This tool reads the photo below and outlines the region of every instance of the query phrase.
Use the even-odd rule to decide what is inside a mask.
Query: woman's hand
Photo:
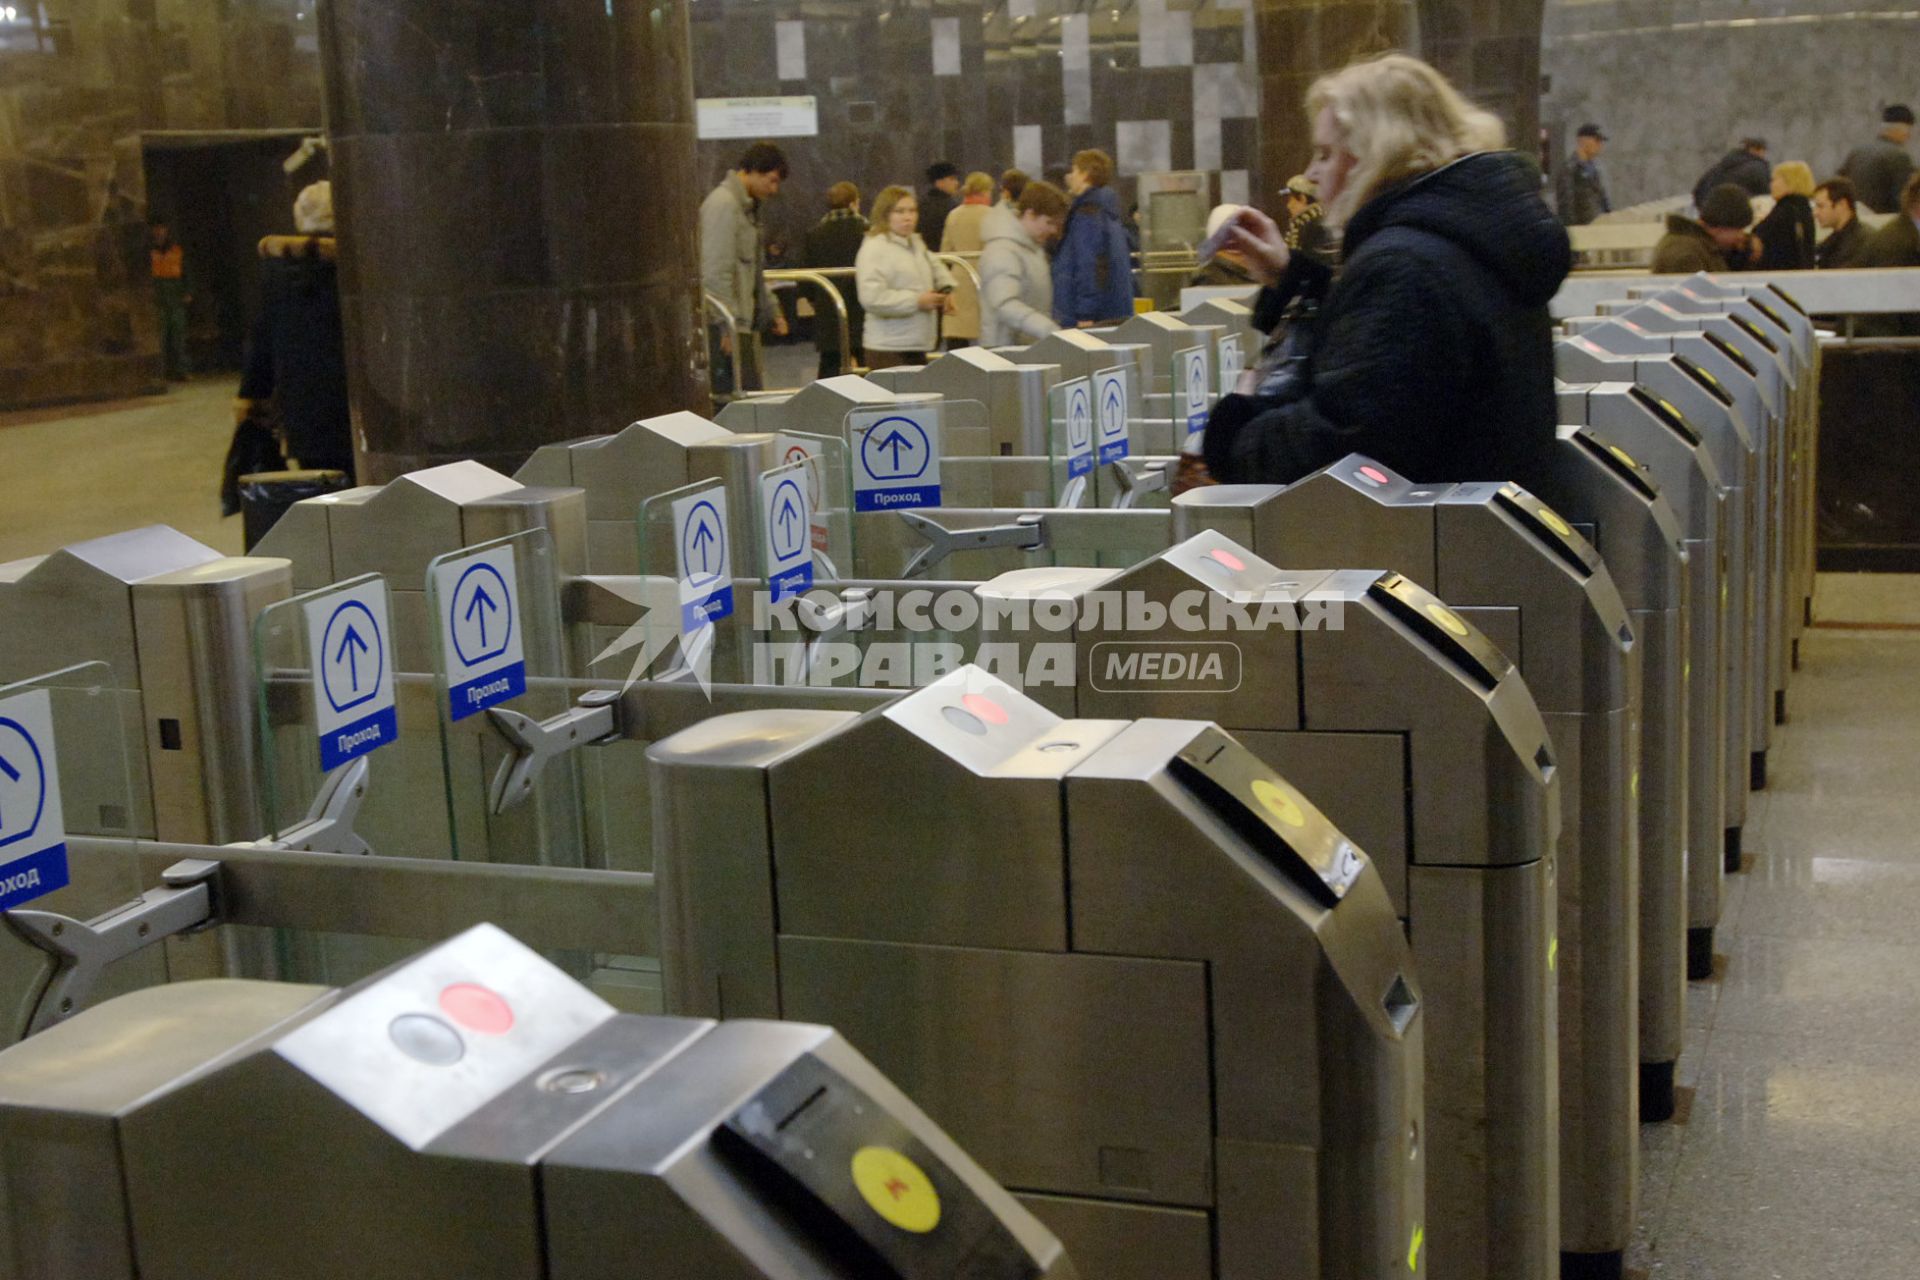
[[[1270,286],[1278,283],[1290,263],[1290,251],[1277,224],[1260,210],[1248,206],[1241,209],[1229,223],[1223,247],[1242,255],[1249,271],[1261,284]]]
[[[955,300],[955,296],[951,293],[943,294],[944,302],[943,313],[950,316],[957,313],[957,304]]]
[[[940,311],[945,310],[948,296],[936,290],[927,290],[918,295],[917,304],[918,309],[925,311]]]

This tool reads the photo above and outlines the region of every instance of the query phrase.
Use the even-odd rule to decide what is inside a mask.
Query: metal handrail
[[[840,373],[844,375],[853,369],[851,342],[850,314],[843,296],[833,281],[835,277],[855,275],[854,268],[779,268],[767,270],[764,275],[769,282],[790,281],[796,283],[810,283],[825,291],[833,302],[840,341]]]

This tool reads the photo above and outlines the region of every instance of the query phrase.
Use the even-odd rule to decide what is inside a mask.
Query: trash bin
[[[242,508],[244,548],[249,552],[292,505],[304,499],[341,491],[354,486],[352,477],[338,469],[313,469],[253,473],[241,476],[239,482]]]

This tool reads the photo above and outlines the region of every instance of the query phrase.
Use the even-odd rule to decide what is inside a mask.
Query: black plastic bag
[[[242,508],[239,480],[244,475],[287,470],[287,462],[274,431],[257,417],[250,416],[237,423],[225,460],[220,493],[222,516],[239,514]]]

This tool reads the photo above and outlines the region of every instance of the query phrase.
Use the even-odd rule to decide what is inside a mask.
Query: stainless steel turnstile
[[[1064,721],[972,667],[865,717],[776,712],[713,719],[651,749],[669,1008],[812,1019],[827,1015],[1064,1241],[1086,1274],[1118,1280],[1289,1274],[1358,1278],[1425,1270],[1422,1183],[1432,1138],[1423,1125],[1419,1066],[1425,1017],[1400,928],[1377,870],[1302,795],[1221,730],[1197,721]]]
[[[1559,399],[1562,418],[1592,427],[1611,445],[1645,466],[1673,510],[1685,535],[1693,614],[1690,624],[1690,806],[1688,914],[1690,932],[1718,926],[1723,904],[1726,850],[1738,848],[1746,811],[1746,781],[1726,765],[1725,645],[1735,625],[1731,609],[1732,570],[1724,553],[1726,492],[1701,436],[1674,407],[1638,387],[1621,384],[1561,385]],[[1723,828],[1717,840],[1712,833],[1713,813],[1718,811]]]
[[[10,1211],[0,1221],[0,1249],[20,1280],[186,1280],[243,1276],[574,1280],[636,1274],[794,1280],[864,1280],[876,1276],[1073,1277],[1060,1243],[838,1034],[824,1026],[624,1016],[503,932],[483,924],[348,990],[231,980],[170,984],[119,997],[0,1054],[0,1149],[5,1151]]]
[[[1686,1041],[1686,967],[1648,960],[1685,951],[1688,944],[1688,763],[1690,759],[1690,609],[1686,549],[1678,521],[1642,466],[1586,428],[1562,428],[1539,469],[1526,478],[1526,487],[1587,537],[1604,561],[1632,621],[1642,669],[1640,791],[1640,1056],[1642,1063],[1642,1116],[1665,1120],[1657,1104],[1672,1099],[1672,1067]],[[1707,963],[1713,962],[1713,935],[1706,933]]]
[[[1182,715],[1213,719],[1291,781],[1369,852],[1408,928],[1426,999],[1430,1262],[1433,1276],[1542,1277],[1557,1275],[1558,1147],[1555,954],[1566,956],[1556,924],[1553,847],[1560,784],[1545,725],[1517,674],[1470,622],[1513,633],[1514,610],[1453,610],[1398,573],[1281,570],[1217,532],[1199,533],[1127,570],[1037,569],[1010,573],[983,584],[980,660],[1004,655],[1015,672],[1056,670],[1071,678],[1027,687],[1028,695],[1067,716]],[[1047,629],[1019,625],[1027,610],[1053,616]],[[1015,620],[1004,628],[983,619],[1002,615]],[[1063,661],[1035,661],[1065,647]]]
[[[257,786],[258,741],[253,705],[251,626],[260,609],[292,594],[289,563],[270,554],[229,558],[165,526],[153,526],[71,545],[53,553],[0,565],[0,684],[88,662],[103,662],[111,671],[123,740],[141,765],[132,771],[132,813],[102,816],[104,827],[135,836],[216,843],[252,838],[265,828]]]
[[[1671,1073],[1685,1021],[1677,987],[1683,964],[1683,936],[1674,928],[1650,937],[1647,957],[1639,956],[1640,663],[1626,609],[1598,555],[1559,515],[1513,483],[1421,486],[1355,454],[1289,487],[1226,486],[1192,491],[1174,503],[1178,523],[1232,531],[1270,561],[1326,567],[1350,556],[1392,565],[1431,588],[1457,613],[1503,608],[1517,613],[1517,632],[1509,648],[1551,732],[1560,775],[1561,819],[1558,860],[1560,938],[1561,1204],[1570,1239],[1592,1240],[1601,1222],[1632,1222],[1637,1123],[1646,1111],[1637,1094],[1640,1077],[1638,970],[1648,963],[1675,975],[1657,1006],[1653,1042],[1673,1050],[1647,1072],[1655,1114],[1671,1113]],[[1656,870],[1652,883],[1678,885],[1678,867]],[[1649,853],[1679,860],[1685,848],[1677,842]],[[1653,769],[1664,769],[1665,742],[1656,742]]]
[[[1742,442],[1729,406],[1689,373],[1673,356],[1623,357],[1609,355],[1583,336],[1556,343],[1557,376],[1566,384],[1631,383],[1640,390],[1639,403],[1655,416],[1678,421],[1712,459],[1720,493],[1722,588],[1725,592],[1722,678],[1726,827],[1743,827],[1752,759],[1764,757],[1771,732],[1772,684],[1767,663],[1770,606],[1778,603],[1769,586],[1766,512],[1749,470],[1758,460]],[[1640,448],[1632,431],[1616,433],[1630,453]]]
[[[1785,442],[1786,423],[1774,421],[1751,366],[1698,330],[1660,334],[1618,318],[1585,317],[1567,321],[1568,329],[1606,353],[1638,357],[1668,355],[1684,382],[1662,376],[1672,393],[1667,395],[1703,432],[1724,478],[1744,472],[1750,498],[1747,505],[1749,565],[1759,567],[1753,578],[1751,602],[1743,616],[1749,665],[1749,741],[1762,741],[1783,702],[1789,645],[1786,598],[1792,590],[1788,530],[1792,518],[1790,500],[1774,477]],[[1578,376],[1570,381],[1605,381],[1613,378]],[[1746,445],[1744,463],[1734,441]],[[1664,394],[1659,386],[1648,386],[1656,394]]]

